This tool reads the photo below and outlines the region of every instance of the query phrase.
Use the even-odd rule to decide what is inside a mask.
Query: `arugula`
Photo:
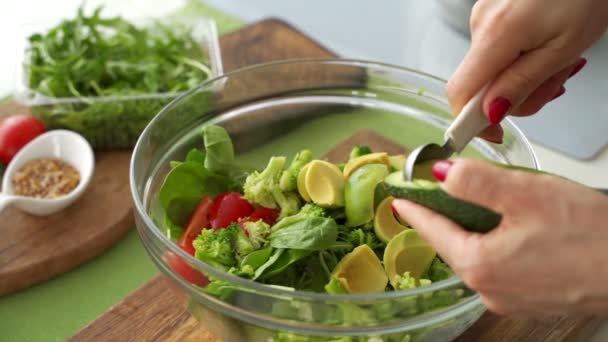
[[[35,33],[29,37],[28,58],[24,63],[27,85],[32,91],[47,97],[63,99],[74,98],[74,100],[59,102],[54,100],[52,105],[32,106],[32,112],[43,120],[49,129],[65,128],[80,132],[95,148],[110,147],[132,147],[149,121],[177,95],[198,85],[211,77],[210,62],[201,45],[191,35],[192,28],[176,20],[166,24],[157,21],[145,26],[138,26],[120,17],[103,17],[101,5],[88,16],[80,7],[74,17],[64,20],[48,31]]]
[[[279,248],[316,251],[325,249],[332,245],[336,241],[338,234],[338,227],[335,221],[330,218],[318,217],[315,217],[299,221],[291,225],[273,232],[269,237],[271,247]]]

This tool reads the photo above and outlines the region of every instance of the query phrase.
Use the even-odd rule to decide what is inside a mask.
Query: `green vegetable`
[[[338,227],[335,221],[331,218],[315,217],[298,221],[291,225],[282,228],[273,232],[269,238],[271,247],[277,248],[302,249],[311,251],[326,249],[336,241],[338,233]]]
[[[275,232],[292,225],[300,221],[306,220],[311,218],[320,217],[327,217],[327,213],[325,209],[322,208],[315,204],[307,203],[302,207],[298,213],[283,218],[279,220],[276,224],[271,227],[271,231]]]
[[[252,267],[255,272],[258,268],[266,263],[273,253],[273,249],[269,246],[264,248],[254,251],[250,253],[243,258],[241,262],[241,267],[248,266]]]
[[[69,128],[80,132],[96,147],[127,147],[132,145],[147,123],[170,101],[171,97],[116,101],[95,101],[83,97],[134,96],[163,93],[176,94],[192,88],[210,77],[211,73],[208,61],[201,46],[193,38],[189,28],[178,22],[167,24],[156,22],[144,28],[136,26],[121,17],[105,18],[101,16],[102,7],[98,7],[89,15],[85,15],[83,9],[79,8],[74,18],[66,20],[47,31],[34,34],[29,37],[29,59],[26,63],[26,77],[30,89],[51,98],[82,98],[76,102],[59,103],[52,106],[34,106],[33,111],[51,128]]]
[[[452,271],[449,266],[436,257],[433,261],[425,275],[423,275],[423,278],[427,278],[433,282],[436,282],[450,278],[454,275]]]
[[[241,259],[253,251],[253,246],[237,224],[232,224],[229,227],[215,230],[211,229],[203,229],[201,233],[193,242],[196,258],[213,266],[224,269],[237,265],[237,259]]]
[[[355,146],[351,151],[349,156],[349,160],[359,157],[363,155],[370,154],[372,153],[372,150],[367,146]]]
[[[185,159],[186,162],[190,161],[202,164],[204,164],[206,153],[195,148],[191,150],[190,150],[187,155]],[[171,161],[170,164],[171,167],[174,168],[182,164],[184,162],[175,161]]]
[[[331,277],[329,282],[325,287],[325,289],[328,294],[346,294],[347,292],[344,288],[339,280],[334,277]]]
[[[354,171],[347,181],[345,189],[345,211],[347,219],[346,225],[350,227],[356,227],[367,223],[373,220],[374,216],[374,197],[376,186],[384,180],[388,173],[388,167],[383,164],[367,164]]]
[[[206,154],[204,161],[205,167],[213,173],[225,176],[229,179],[229,188],[233,191],[240,191],[248,174],[244,168],[237,164],[234,155],[234,150],[232,141],[228,133],[223,127],[214,125],[203,126],[202,133]]]
[[[244,227],[249,234],[249,239],[253,245],[254,249],[258,249],[263,246],[267,243],[270,232],[270,226],[261,219],[255,222],[247,221],[244,223]]]
[[[313,159],[313,153],[309,150],[303,150],[296,154],[292,162],[288,168],[282,173],[280,180],[280,187],[282,191],[297,191],[297,180],[299,173],[303,167]]]
[[[248,175],[243,186],[244,194],[245,198],[252,202],[268,208],[274,208],[281,207],[281,212],[280,217],[288,216],[297,213],[300,207],[300,203],[299,196],[294,192],[283,192],[280,188],[280,178],[286,159],[285,157],[272,157],[265,169],[261,172],[255,171]]]
[[[159,200],[169,219],[176,225],[183,226],[199,202],[205,195],[213,197],[227,190],[228,186],[226,178],[212,174],[200,163],[191,161],[187,161],[176,166],[170,171],[164,181],[159,193]]]
[[[355,247],[365,244],[369,246],[370,248],[375,249],[385,247],[386,244],[378,239],[375,233],[371,231],[365,231],[360,228],[348,232],[349,234],[347,242],[351,243]]]
[[[275,249],[272,256],[268,260],[266,263],[256,270],[254,277],[254,279],[267,279],[278,275],[285,271],[288,267],[312,254],[314,251],[298,249]]]
[[[449,195],[441,189],[439,184],[435,182],[424,180],[405,181],[401,172],[395,172],[386,177],[384,185],[389,193],[394,197],[407,199],[433,210],[445,216],[469,231],[484,233],[490,231],[500,223],[502,216],[488,209],[469,202],[458,199]]]
[[[394,283],[395,290],[403,290],[412,289],[417,287],[428,286],[433,282],[431,280],[422,278],[416,279],[412,276],[411,276],[410,272],[404,272],[404,275],[396,275]]]

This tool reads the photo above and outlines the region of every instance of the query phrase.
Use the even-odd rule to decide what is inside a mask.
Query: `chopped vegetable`
[[[395,290],[403,290],[412,289],[417,287],[428,286],[433,282],[431,280],[422,278],[420,279],[416,279],[411,276],[410,272],[404,272],[404,274],[395,276],[394,284]]]
[[[194,240],[193,245],[195,249],[195,255],[198,259],[215,267],[226,269],[237,264],[237,259],[244,257],[255,249],[252,244],[242,231],[239,225],[233,224],[226,228],[216,230],[212,229],[203,229],[198,237]]]
[[[225,192],[227,193],[220,194],[213,202],[209,210],[209,214],[210,228],[217,229],[226,227],[233,223],[236,223],[241,218],[249,216],[253,211],[253,206],[248,201],[244,199],[240,193],[234,192]]]
[[[372,153],[372,151],[370,147],[366,146],[355,146],[351,151],[351,152],[349,156],[349,160],[351,160],[364,155]]]
[[[284,192],[280,187],[280,178],[286,161],[285,157],[272,157],[267,166],[262,172],[255,171],[248,175],[243,186],[245,196],[249,201],[267,208],[280,208],[281,212],[280,217],[288,216],[297,212],[300,207],[300,202],[299,198],[295,192]]]
[[[270,234],[270,225],[260,218],[259,220],[255,221],[244,221],[241,225],[245,230],[247,235],[253,246],[256,250],[260,248],[265,245],[268,241],[268,237]]]
[[[208,213],[211,206],[212,202],[208,197],[204,197],[200,202],[196,208],[185,229],[180,237],[177,242],[180,247],[192,255],[194,255],[194,251],[193,242],[203,229],[208,226]]]
[[[312,152],[309,150],[303,150],[296,154],[293,160],[288,168],[282,173],[280,181],[280,186],[281,190],[286,191],[295,191],[297,188],[297,179],[300,172],[303,167],[312,160],[313,156]]]

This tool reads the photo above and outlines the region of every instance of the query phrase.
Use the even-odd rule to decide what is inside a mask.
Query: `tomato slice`
[[[234,192],[228,192],[220,195],[215,199],[212,206],[209,211],[209,215],[210,227],[214,229],[219,229],[227,227],[231,224],[238,222],[240,218],[249,216],[253,211],[253,207],[240,193]]]
[[[177,255],[171,252],[168,252],[162,256],[162,258],[172,270],[179,274],[183,278],[187,281],[198,286],[202,287],[206,286],[209,282],[208,278],[203,274],[193,268],[181,258]]]
[[[255,209],[248,219],[248,221],[255,222],[261,219],[266,223],[270,225],[273,225],[276,221],[280,213],[280,211],[281,210],[261,207],[256,209]]]
[[[178,240],[178,245],[190,254],[193,255],[196,253],[192,244],[193,240],[199,235],[203,228],[208,228],[208,216],[209,210],[213,202],[207,197],[204,197],[199,203],[197,207],[191,217],[184,231]]]

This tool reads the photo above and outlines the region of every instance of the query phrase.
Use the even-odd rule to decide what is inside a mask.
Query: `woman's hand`
[[[506,170],[481,161],[460,159],[453,162],[438,162],[433,169],[435,177],[442,182],[442,188],[451,195],[486,207],[503,214],[503,220],[497,228],[487,234],[469,233],[443,216],[409,201],[395,200],[392,207],[435,248],[439,254],[463,280],[465,284],[479,293],[483,302],[490,310],[500,314],[521,314],[608,313],[608,197],[583,186],[554,176],[533,174],[522,171]]]
[[[453,111],[457,114],[471,97],[486,84],[491,82],[483,102],[484,111],[494,125],[481,134],[490,141],[501,142],[503,133],[498,124],[508,113],[521,116],[530,115],[537,112],[548,102],[565,93],[564,82],[580,70],[587,62],[579,56],[606,32],[608,25],[608,1],[604,0],[478,0],[473,9],[470,22],[471,32],[471,47],[461,64],[448,82],[448,95]]]

